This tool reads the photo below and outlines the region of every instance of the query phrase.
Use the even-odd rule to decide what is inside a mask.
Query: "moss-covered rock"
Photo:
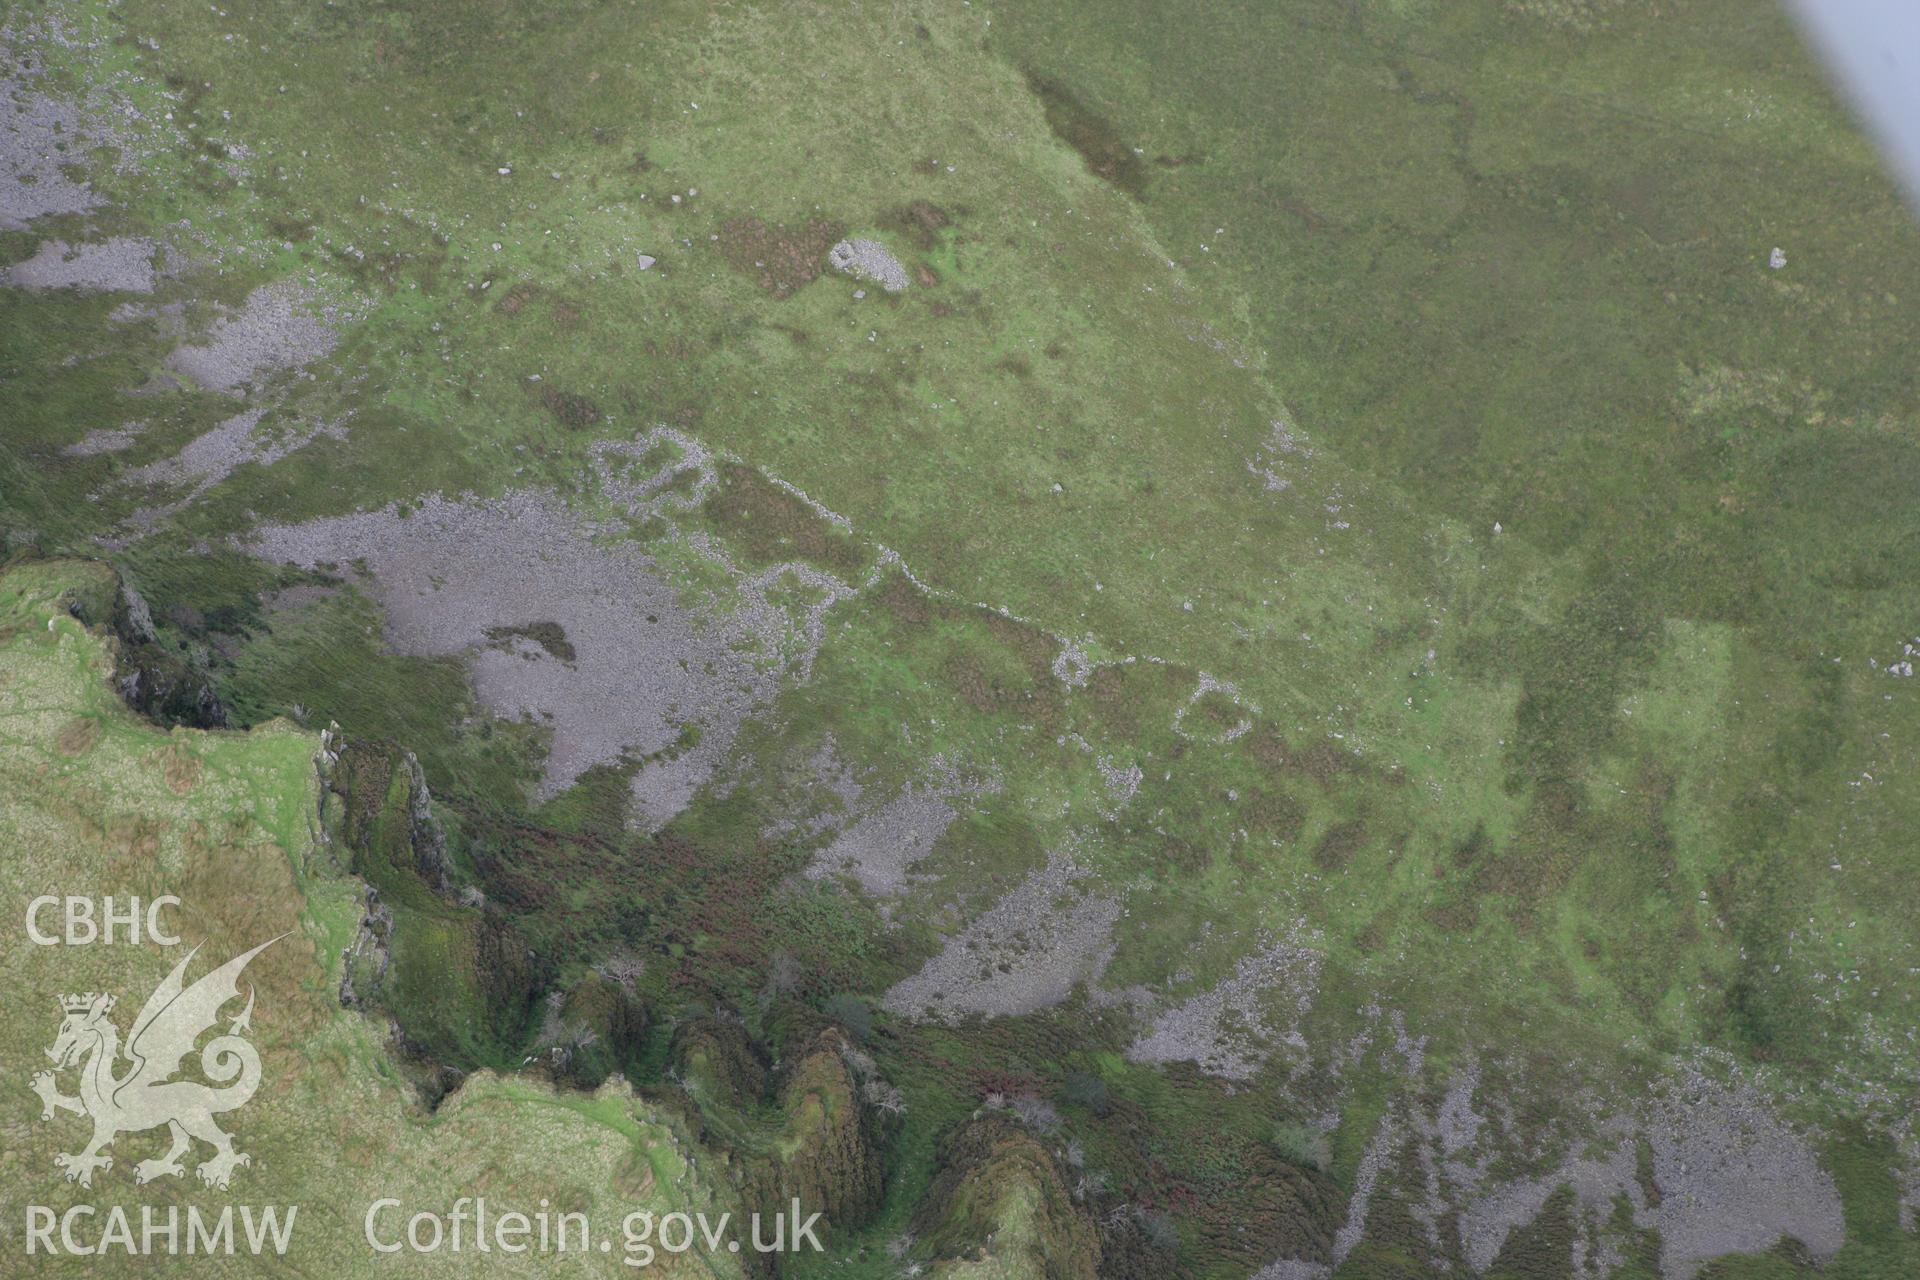
[[[342,834],[351,856],[350,870],[375,886],[388,900],[407,905],[423,905],[422,892],[445,898],[452,896],[451,875],[444,832],[433,816],[424,776],[414,755],[388,743],[351,741],[342,746],[328,776],[329,789],[342,801]]]
[[[878,1209],[885,1191],[885,1120],[865,1088],[872,1067],[836,1026],[820,1030],[779,1074],[777,1101],[781,1120],[768,1157],[756,1171],[757,1201],[774,1207],[797,1197],[808,1212],[819,1210],[836,1226],[864,1225]]]
[[[433,814],[422,772],[414,755],[385,742],[349,742],[338,746],[326,771],[330,838],[346,869],[365,880],[370,890],[357,951],[359,962],[348,969],[354,1002],[384,1009],[394,1019],[401,1042],[425,1065],[459,1069],[518,1066],[536,1025],[540,996],[551,980],[550,966],[532,951],[514,922],[483,903],[456,901],[444,832]]]
[[[557,1016],[567,1052],[561,1076],[579,1087],[594,1088],[615,1073],[632,1076],[644,1048],[649,1021],[648,1007],[628,987],[592,970],[568,990],[560,1003]]]
[[[746,1115],[759,1105],[767,1089],[769,1068],[742,1024],[709,1016],[684,1020],[675,1031],[671,1052],[675,1074],[706,1111],[717,1105]]]
[[[857,1228],[871,1221],[884,1199],[887,1158],[898,1094],[840,1027],[804,1018],[799,1028],[786,1027],[784,1060],[774,1069],[742,1024],[711,1016],[689,1021],[677,1030],[672,1051],[675,1073],[701,1115],[703,1140],[732,1154],[744,1203],[767,1216],[788,1209],[796,1199],[806,1213],[820,1212],[831,1230]]]
[[[922,1248],[933,1260],[927,1274],[947,1280],[1094,1280],[1100,1264],[1099,1238],[1092,1222],[1073,1201],[1063,1168],[1039,1141],[1008,1117],[988,1112],[968,1122],[945,1138],[940,1153],[943,1165],[914,1220]]]

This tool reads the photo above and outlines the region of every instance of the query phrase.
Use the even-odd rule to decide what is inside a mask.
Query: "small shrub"
[[[1285,1123],[1275,1125],[1272,1141],[1274,1148],[1281,1158],[1294,1165],[1319,1172],[1324,1172],[1328,1159],[1327,1141],[1324,1134],[1307,1126]]]
[[[842,993],[829,998],[823,1006],[823,1012],[839,1023],[856,1042],[864,1042],[872,1028],[872,1014],[863,1000],[851,993]]]
[[[1151,1247],[1160,1252],[1170,1254],[1177,1253],[1181,1244],[1178,1232],[1170,1217],[1158,1211],[1144,1211],[1139,1217],[1142,1234]]]
[[[1084,1108],[1097,1116],[1105,1116],[1110,1108],[1107,1084],[1099,1076],[1084,1072],[1076,1072],[1068,1076],[1062,1087],[1060,1095],[1062,1101],[1068,1105]]]

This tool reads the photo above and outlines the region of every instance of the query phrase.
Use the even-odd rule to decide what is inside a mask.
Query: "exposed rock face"
[[[1306,1047],[1297,1025],[1309,1010],[1317,988],[1321,955],[1315,938],[1301,925],[1290,936],[1274,940],[1239,962],[1233,975],[1216,986],[1160,1013],[1149,1032],[1126,1049],[1128,1061],[1152,1064],[1189,1060],[1211,1074],[1238,1081],[1252,1080],[1277,1042],[1298,1051]]]
[[[210,676],[203,667],[159,643],[147,603],[110,568],[102,563],[97,569],[97,589],[84,598],[69,598],[68,609],[88,624],[110,628],[116,637],[114,683],[122,698],[132,709],[164,725],[184,725],[200,729],[229,727],[228,711],[214,690]]]
[[[1515,1106],[1535,1107],[1542,1087],[1516,1072],[1490,1083],[1477,1060],[1454,1065],[1444,1090],[1421,1073],[1417,1038],[1396,1027],[1392,1054],[1404,1062],[1409,1089],[1392,1100],[1373,1128],[1348,1180],[1345,1219],[1330,1239],[1302,1237],[1258,1273],[1255,1280],[1325,1280],[1334,1275],[1385,1273],[1409,1264],[1420,1274],[1456,1273],[1501,1277],[1554,1275],[1593,1280],[1615,1275],[1659,1275],[1666,1280],[1692,1280],[1728,1257],[1773,1252],[1825,1267],[1846,1245],[1848,1224],[1838,1185],[1809,1136],[1795,1129],[1772,1096],[1730,1060],[1704,1056],[1648,1081],[1637,1098],[1586,1095],[1561,1115],[1516,1116]],[[1539,1142],[1541,1134],[1577,1134],[1566,1145]]]
[[[156,645],[124,646],[116,672],[116,685],[124,701],[135,710],[163,724],[182,724],[201,729],[228,727],[228,716],[205,672]]]
[[[916,1020],[951,1021],[973,1014],[1002,1017],[1032,1013],[1066,1001],[1078,984],[1096,984],[1114,951],[1113,931],[1123,912],[1121,899],[1098,891],[1097,885],[1067,853],[1055,851],[1048,861],[957,935],[917,973],[897,983],[882,999],[887,1010]]]
[[[382,1009],[395,1020],[426,1098],[436,1102],[444,1069],[520,1063],[523,1045],[535,1026],[540,998],[552,981],[551,965],[533,952],[515,924],[493,907],[456,900],[444,831],[431,812],[424,777],[413,755],[385,742],[349,742],[339,746],[324,774],[328,795],[322,814],[346,868],[368,882],[371,907],[363,928],[374,936],[356,949],[380,953],[376,962],[351,969],[352,996],[363,1007]],[[628,1024],[631,1013],[609,1018],[597,1036]],[[548,1064],[564,1073],[569,1061],[564,1054]]]
[[[430,812],[430,796],[416,756],[383,743],[350,742],[342,748],[328,782],[345,803],[345,837],[353,859],[349,869],[390,893],[405,891],[393,882],[396,875],[415,877],[438,896],[449,897],[452,891],[444,830]]]
[[[202,344],[183,344],[168,357],[168,365],[206,390],[228,391],[251,384],[271,374],[317,361],[332,351],[338,339],[331,322],[335,317],[298,282],[285,281],[255,289],[237,312],[226,312],[215,322]]]
[[[1038,1141],[1007,1116],[987,1113],[963,1125],[943,1141],[940,1154],[944,1165],[915,1218],[915,1231],[935,1260],[925,1274],[947,1280],[1094,1280],[1101,1260],[1096,1228],[1073,1202],[1062,1168]]]
[[[1832,1260],[1846,1241],[1846,1224],[1838,1188],[1810,1143],[1773,1112],[1765,1095],[1753,1087],[1716,1081],[1695,1070],[1674,1081],[1648,1121],[1654,1180],[1660,1199],[1639,1217],[1650,1218],[1661,1234],[1661,1270],[1671,1280],[1688,1280],[1710,1260],[1731,1253],[1758,1253],[1783,1240],[1797,1241],[1820,1265]]]
[[[88,184],[72,170],[73,140],[82,139],[81,148],[118,140],[81,106],[38,91],[36,85],[46,73],[41,58],[14,54],[14,49],[32,50],[32,42],[46,36],[37,24],[16,27],[10,16],[5,31],[11,63],[0,93],[0,230],[22,230],[38,218],[49,215],[85,213],[101,203]]]
[[[635,824],[655,831],[682,810],[721,762],[748,713],[780,688],[780,674],[754,657],[776,651],[789,625],[778,609],[762,605],[717,620],[685,608],[647,549],[630,542],[601,541],[604,530],[582,521],[555,495],[521,490],[494,501],[422,498],[406,518],[393,508],[258,530],[253,550],[264,559],[313,565],[364,561],[374,575],[367,585],[386,613],[386,638],[398,652],[420,656],[460,656],[469,662],[474,694],[497,717],[538,722],[552,733],[539,799],[548,799],[574,785],[588,769],[638,756],[651,762],[635,775]],[[645,494],[692,464],[631,485],[609,468],[605,494],[639,512]],[[571,659],[528,637],[535,627],[565,635]]]
[[[815,879],[843,873],[852,876],[867,893],[877,896],[899,896],[908,891],[912,865],[929,855],[957,815],[941,791],[907,784],[900,797],[854,823],[816,856],[806,874]]]

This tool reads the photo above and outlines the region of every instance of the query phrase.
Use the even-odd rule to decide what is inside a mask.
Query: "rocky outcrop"
[[[672,1050],[675,1074],[706,1110],[716,1106],[746,1112],[758,1105],[767,1088],[768,1068],[742,1024],[711,1016],[690,1019],[680,1024],[675,1033]]]
[[[114,569],[102,562],[89,562],[84,570],[77,570],[65,601],[70,612],[87,624],[110,630],[115,638],[113,683],[119,695],[132,710],[163,725],[183,725],[199,729],[231,727],[228,711],[216,692],[201,650],[184,655],[160,642],[147,602]]]
[[[424,775],[414,754],[385,743],[353,741],[341,747],[326,782],[342,802],[342,835],[351,855],[350,869],[390,896],[406,900],[422,888],[443,899],[452,897],[451,871],[444,830],[432,814]]]
[[[886,1157],[900,1096],[838,1026],[813,1023],[791,1034],[785,1060],[772,1069],[740,1023],[704,1016],[680,1027],[673,1046],[674,1072],[701,1113],[703,1142],[728,1151],[745,1206],[767,1215],[786,1210],[798,1199],[804,1214],[819,1212],[832,1230],[855,1229],[871,1221],[885,1197]]]
[[[1063,1169],[1043,1145],[1009,1116],[986,1112],[949,1134],[941,1146],[942,1167],[914,1220],[919,1251],[932,1259],[926,1274],[948,1280],[1095,1280],[1100,1262],[1100,1240],[1092,1222],[1073,1201]]]
[[[633,1078],[644,1047],[650,1019],[647,1005],[626,985],[591,970],[568,990],[548,996],[550,1016],[540,1041],[555,1077],[577,1088],[595,1089],[614,1074]]]
[[[532,950],[515,922],[476,895],[457,895],[445,830],[434,815],[422,770],[413,754],[389,743],[341,740],[330,731],[321,763],[324,789],[321,816],[327,843],[346,870],[366,881],[369,906],[350,954],[342,994],[364,1009],[384,1011],[394,1023],[394,1040],[436,1080],[447,1067],[463,1072],[482,1066],[509,1069],[523,1065],[527,1046],[538,1027],[539,1000],[552,983],[552,965]],[[582,1035],[590,1046],[606,1035],[637,1041],[632,1009],[615,1014],[602,1002],[587,1001],[602,1027],[585,1018]],[[589,1062],[589,1084],[606,1078],[612,1066]],[[570,1053],[549,1064],[566,1072]]]
[[[779,1075],[776,1088],[781,1121],[769,1157],[758,1172],[759,1202],[775,1207],[797,1197],[808,1212],[819,1210],[837,1227],[865,1224],[881,1206],[885,1181],[885,1117],[863,1087],[873,1067],[836,1026],[818,1031]]]

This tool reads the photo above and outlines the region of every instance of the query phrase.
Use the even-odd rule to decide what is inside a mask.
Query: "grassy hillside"
[[[1094,1222],[1102,1275],[1558,1275],[1595,1256],[1625,1275],[1901,1274],[1916,1247],[1914,820],[1914,333],[1920,266],[1912,220],[1780,13],[1755,5],[1639,3],[930,4],[454,3],[211,6],[29,2],[6,20],[15,150],[54,157],[8,187],[0,318],[0,529],[16,553],[107,556],[151,622],[120,620],[176,695],[272,744],[337,722],[351,753],[272,830],[336,957],[358,923],[344,880],[303,870],[295,839],[323,811],[386,906],[391,972],[348,975],[401,1033],[397,1080],[459,1108],[536,1056],[581,1091],[615,1074],[678,1096],[757,1187],[798,1175],[786,1090],[831,1020],[875,1069],[827,1082],[888,1115],[803,1130],[861,1187],[888,1170],[832,1256],[792,1267],[885,1276],[983,1234],[926,1206],[967,1203],[980,1117],[1011,1115],[1058,1166],[1005,1204],[1072,1202]],[[849,276],[829,256],[843,238],[880,246],[899,278]],[[1087,1259],[1076,1224],[1016,1255]],[[131,240],[146,273],[88,255]],[[230,788],[202,816],[258,802]]]
[[[103,565],[61,561],[13,567],[0,578],[0,836],[7,848],[3,894],[16,924],[40,893],[183,899],[163,918],[184,946],[8,946],[0,971],[13,997],[0,1017],[0,1050],[17,1078],[0,1117],[5,1136],[6,1250],[23,1254],[26,1205],[95,1205],[101,1218],[80,1225],[80,1241],[93,1244],[111,1206],[127,1207],[138,1234],[142,1205],[218,1214],[226,1204],[299,1206],[285,1258],[202,1256],[190,1265],[207,1274],[468,1274],[472,1255],[374,1254],[363,1238],[364,1213],[383,1196],[408,1206],[378,1219],[382,1241],[396,1239],[413,1211],[450,1212],[457,1198],[483,1192],[505,1209],[584,1211],[614,1241],[626,1213],[730,1208],[728,1193],[715,1191],[673,1120],[616,1084],[594,1094],[562,1093],[540,1082],[479,1074],[430,1119],[418,1109],[386,1053],[380,1027],[337,1003],[343,956],[360,924],[361,888],[318,843],[320,736],[277,721],[243,733],[165,731],[134,717],[111,691],[112,645],[68,613],[71,603],[111,601],[115,585]],[[109,1148],[115,1162],[87,1190],[65,1181],[53,1157],[85,1146],[88,1122],[62,1112],[47,1122],[25,1081],[60,1028],[64,993],[114,992],[122,1029],[187,947],[202,948],[188,979],[277,934],[286,934],[246,970],[264,1082],[250,1104],[221,1119],[251,1160],[224,1191],[202,1186],[193,1174],[136,1185],[134,1164],[163,1153],[166,1132],[124,1133]],[[162,1263],[110,1249],[105,1259],[22,1257],[33,1274],[147,1274]],[[554,1259],[496,1254],[488,1263],[502,1274],[547,1275]],[[687,1274],[738,1275],[735,1258],[684,1257]],[[617,1253],[576,1263],[604,1274],[625,1274]],[[58,933],[57,909],[41,922]]]

